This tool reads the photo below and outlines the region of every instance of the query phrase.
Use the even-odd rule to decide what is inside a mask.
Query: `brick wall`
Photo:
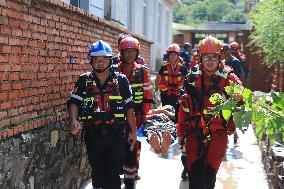
[[[255,53],[259,50],[254,46],[249,44],[250,40],[249,38],[250,32],[245,30],[243,39],[244,45],[244,52],[247,58],[246,60],[248,64],[248,69],[249,69],[247,82],[245,86],[255,91],[258,91],[269,92],[271,89],[272,78],[273,68],[268,68],[266,65],[262,64],[263,60],[263,56]]]
[[[9,137],[22,132],[41,127],[51,122],[67,118],[66,105],[66,100],[78,75],[90,69],[86,54],[89,44],[100,39],[109,42],[113,49],[117,52],[116,45],[116,38],[119,33],[127,31],[119,26],[90,14],[76,7],[71,6],[58,0],[0,0],[0,135],[2,139]],[[132,34],[140,40],[141,48],[141,53],[148,64],[150,61],[151,42],[145,39]],[[70,62],[76,62],[72,65]]]
[[[279,65],[275,65],[274,68],[275,68],[273,74],[273,78],[272,82],[271,89],[272,90],[280,92],[283,92],[284,90],[284,68],[283,64],[277,64]]]

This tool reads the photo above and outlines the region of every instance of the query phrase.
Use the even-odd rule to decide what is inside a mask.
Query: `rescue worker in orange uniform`
[[[132,93],[134,102],[134,108],[136,120],[136,125],[139,129],[141,125],[146,119],[146,113],[149,111],[151,103],[153,102],[150,87],[149,76],[147,67],[136,62],[138,56],[140,52],[140,46],[139,42],[136,38],[130,37],[125,37],[120,43],[119,48],[121,55],[122,60],[118,63],[117,70],[125,75],[128,79],[130,83],[132,89]],[[130,149],[130,146],[127,142],[126,147],[126,151],[124,167],[124,181],[126,189],[134,189],[135,180],[139,179],[138,172],[141,147],[141,144],[138,140],[134,148],[135,149]]]
[[[216,38],[209,36],[200,42],[199,51],[201,58],[201,64],[197,65],[197,69],[188,74],[185,80],[184,87],[185,92],[181,99],[181,103],[179,111],[178,122],[177,127],[179,139],[181,143],[185,142],[187,158],[189,188],[194,189],[212,189],[215,187],[216,175],[226,150],[227,145],[228,135],[234,133],[235,127],[231,117],[228,122],[223,118],[218,118],[211,116],[210,111],[215,106],[209,102],[209,97],[216,92],[229,98],[228,94],[225,91],[225,87],[230,85],[230,81],[240,84],[242,84],[238,77],[234,74],[231,68],[225,65],[220,60],[221,45],[220,41]],[[241,97],[239,94],[235,94],[230,97],[240,101]]]
[[[174,43],[170,45],[167,49],[167,54],[168,58],[166,62],[163,63],[156,77],[155,84],[155,90],[158,91],[159,89],[162,105],[162,106],[169,105],[175,107],[176,115],[176,119],[179,105],[178,100],[180,91],[183,87],[184,78],[187,73],[186,67],[182,61],[181,62],[182,58],[179,58],[180,50],[180,49],[179,45]]]
[[[119,50],[119,46],[122,40],[123,39],[127,37],[133,37],[129,34],[121,33],[118,35],[117,42],[117,46]],[[112,66],[115,67],[117,66],[117,63],[121,61],[121,56],[120,52],[112,58]],[[143,57],[139,55],[138,55],[135,61],[139,64],[147,66],[147,65]]]
[[[84,140],[86,144],[87,154],[92,170],[92,184],[94,189],[121,189],[121,184],[119,175],[122,169],[123,164],[125,140],[124,140],[126,123],[127,122],[131,129],[128,140],[133,146],[137,139],[135,117],[133,105],[133,99],[130,86],[128,80],[124,75],[112,72],[109,68],[112,55],[112,50],[108,43],[101,41],[92,44],[89,50],[90,65],[94,70],[91,72],[87,72],[79,76],[74,88],[68,101],[68,108],[70,117],[70,133],[77,134],[81,127],[80,121],[83,125]]]

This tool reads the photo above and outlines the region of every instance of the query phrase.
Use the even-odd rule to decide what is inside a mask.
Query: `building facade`
[[[151,62],[150,64],[153,72],[157,71],[162,61],[162,57],[165,52],[167,47],[172,41],[172,30],[173,10],[173,6],[178,3],[180,3],[180,0],[63,0],[64,2],[81,8],[99,17],[118,23],[129,31],[136,34],[144,36],[147,39],[153,42],[151,49]]]

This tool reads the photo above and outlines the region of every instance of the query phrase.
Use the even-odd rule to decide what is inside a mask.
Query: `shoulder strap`
[[[119,72],[114,72],[114,79],[117,79],[118,84],[119,88],[119,93],[122,94],[121,91],[125,90],[123,89],[122,80],[122,74]]]

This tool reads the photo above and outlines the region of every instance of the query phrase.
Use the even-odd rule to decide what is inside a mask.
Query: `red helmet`
[[[231,42],[230,45],[231,48],[238,49],[239,48],[239,44],[236,42]]]
[[[138,40],[135,38],[131,37],[127,37],[123,39],[122,39],[119,45],[119,49],[120,51],[124,49],[134,49],[138,50],[138,54],[140,50],[140,45]]]
[[[208,36],[200,42],[199,47],[199,53],[202,54],[209,54],[216,53],[220,54],[221,52],[221,50],[222,46],[220,41],[216,38],[211,36]]]
[[[167,49],[167,53],[171,52],[175,52],[179,54],[180,52],[180,48],[178,44],[174,43],[170,45]]]

